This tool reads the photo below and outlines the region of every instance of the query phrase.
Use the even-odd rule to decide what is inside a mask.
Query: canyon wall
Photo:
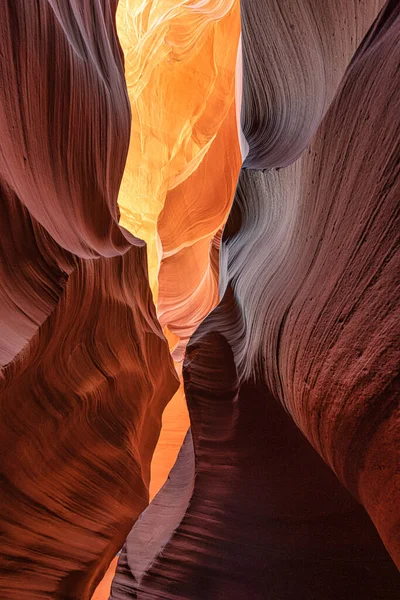
[[[337,19],[335,35],[326,37],[337,63],[336,92],[329,107],[307,109],[321,121],[317,127],[287,105],[280,115],[274,102],[285,87],[293,99],[302,95],[296,77],[268,84],[271,63],[250,63],[254,31],[261,22],[266,29],[265,52],[271,52],[271,40],[284,34],[265,25],[271,13],[263,13],[264,4],[242,2],[244,101],[242,105],[242,131],[249,147],[229,218],[222,237],[220,268],[221,303],[196,331],[188,345],[183,372],[191,422],[194,458],[189,463],[181,454],[173,470],[174,478],[195,478],[190,501],[176,506],[174,484],[169,481],[129,534],[117,570],[110,598],[167,599],[237,598],[272,599],[396,598],[399,581],[398,571],[387,552],[400,565],[399,526],[399,334],[398,330],[399,258],[399,139],[398,110],[400,9],[390,1],[368,32],[368,13],[360,6],[363,41],[354,34],[354,21],[348,21],[345,35]],[[251,87],[264,72],[272,105],[284,122],[276,124],[280,136],[270,141],[260,115],[247,108],[250,102],[267,102],[268,96]],[[168,506],[173,507],[173,534],[163,531],[151,547],[151,556],[136,543],[146,532],[155,531]],[[293,145],[293,124],[305,124],[298,148]],[[335,45],[347,48],[347,66]],[[254,51],[259,57],[265,47],[259,42]],[[275,122],[270,114],[264,118],[271,128]],[[286,144],[290,151],[282,162]],[[267,167],[254,170],[245,166]]]
[[[0,333],[0,596],[6,600],[88,600],[121,549],[109,600],[244,600],[334,600],[348,598],[393,600],[398,596],[400,559],[399,478],[400,421],[399,400],[400,183],[399,170],[400,5],[394,0],[240,0],[4,0],[0,13]],[[183,437],[183,444],[172,471],[167,474]]]

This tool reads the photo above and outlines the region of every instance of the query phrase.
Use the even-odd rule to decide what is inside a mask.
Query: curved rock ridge
[[[373,23],[382,1],[242,1],[243,45],[236,60],[239,25],[239,0],[121,0],[117,16],[117,0],[4,0],[0,12],[0,262],[0,597],[5,600],[89,600],[117,551],[122,548],[110,598],[146,600],[265,600],[334,600],[348,598],[393,600],[398,597],[400,560],[399,403],[400,178],[399,171],[400,4],[389,0]],[[170,477],[147,510],[153,456],[165,407],[172,397],[182,409],[182,393],[173,360],[182,360],[189,337],[182,375],[192,425]],[[246,159],[231,207],[240,159],[238,132]],[[240,130],[234,113],[243,112]]]
[[[111,594],[112,599],[126,598],[125,593],[131,594],[157,556],[162,548],[169,542],[171,536],[181,523],[187,509],[193,493],[194,483],[194,457],[192,437],[189,431],[185,439],[175,464],[166,482],[150,505],[141,515],[125,541],[118,563],[117,574],[113,583]]]
[[[54,308],[74,265],[74,255],[83,258],[117,256],[142,243],[118,225],[117,196],[128,148],[130,109],[124,80],[121,53],[115,33],[113,12],[110,3],[90,0],[65,2],[33,2],[4,0],[1,7],[0,66],[0,185],[2,220],[0,297],[2,308],[0,319],[0,365],[8,364],[23,347]]]
[[[117,196],[126,158],[129,139],[130,110],[123,73],[123,63],[114,25],[113,3],[103,0],[58,0],[35,2],[5,0],[2,7],[0,118],[1,137],[0,176],[34,218],[62,248],[82,258],[119,255],[127,251],[134,241],[132,236],[120,228],[117,222],[118,213]]]
[[[175,363],[175,369],[179,375],[180,387],[172,398],[163,412],[162,419],[162,426],[160,434],[151,464],[151,471],[149,491],[150,502],[163,486],[167,480],[171,470],[175,463],[180,449],[184,440],[190,425],[186,402],[183,387],[181,369],[182,371],[182,363]]]
[[[213,238],[224,225],[232,203],[240,166],[240,152],[238,143],[234,102],[229,112],[204,158],[196,170],[182,183],[167,193],[164,207],[158,220],[158,231],[162,243],[163,253],[158,279],[159,289],[157,312],[161,325],[166,327],[178,337],[178,347],[174,355],[177,360],[182,360],[184,349],[192,333],[205,317],[218,304],[218,269],[213,268],[213,261],[218,261],[218,244],[213,243]]]
[[[150,461],[160,429],[162,411],[177,387],[176,375],[149,296],[145,250],[134,250],[144,243],[119,225],[117,197],[128,149],[131,113],[124,75],[123,53],[115,34],[116,0],[46,0],[34,2],[6,0],[2,7],[0,60],[0,182],[2,225],[0,298],[2,305],[0,321],[1,407],[2,419],[2,532],[0,589],[3,598],[87,598],[134,521],[147,503]],[[239,28],[239,3],[232,0],[195,3],[153,3],[153,10],[138,17],[147,33],[140,53],[151,84],[146,93],[141,88],[146,79],[142,71],[138,85],[143,97],[133,106],[146,108],[147,97],[163,79],[166,99],[180,98],[169,90],[181,86],[181,108],[174,100],[162,116],[167,126],[166,143],[158,156],[172,172],[162,174],[172,195],[164,208],[179,225],[180,238],[174,243],[168,224],[164,224],[169,260],[164,272],[174,282],[176,265],[188,273],[192,259],[199,269],[180,293],[181,307],[162,323],[171,346],[180,342],[179,356],[193,330],[218,301],[214,236],[221,228],[229,212],[240,162],[234,114],[234,69]],[[163,127],[140,120],[141,157],[149,155]],[[164,45],[176,66],[175,78],[168,73],[172,63],[157,56],[160,30],[165,36]],[[189,187],[183,188],[191,174],[196,176],[191,188],[209,176],[210,186],[194,192],[192,204],[188,200]],[[195,107],[186,102],[191,91],[185,73],[199,82]],[[133,201],[144,222],[148,216],[137,193]],[[216,166],[222,152],[229,164],[222,177]],[[175,122],[187,104],[187,122]],[[174,258],[181,248],[190,250],[176,262]],[[132,127],[131,147],[140,133]],[[149,170],[142,180],[153,179],[155,171]],[[159,28],[159,11],[165,11]],[[151,85],[152,68],[157,72]]]
[[[163,599],[172,600],[213,598],[295,600],[302,597],[332,600],[343,597],[360,597],[370,600],[378,598],[395,599],[398,588],[399,576],[376,531],[362,508],[339,483],[332,472],[307,441],[281,406],[263,384],[239,383],[231,347],[222,332],[236,316],[233,294],[228,292],[223,303],[200,327],[188,347],[184,369],[185,389],[190,413],[196,462],[194,487],[186,513],[182,501],[177,505],[174,481],[178,475],[188,481],[195,468],[179,457],[169,481],[131,531],[120,559],[110,598],[116,600],[134,597],[138,600]],[[176,529],[165,544],[166,521]],[[186,494],[186,484],[178,483]],[[158,554],[153,548],[158,543]]]
[[[286,168],[262,172],[242,169],[233,206],[223,235],[220,266],[222,303],[199,326],[188,345],[183,372],[195,453],[194,488],[187,510],[166,545],[163,538],[146,571],[135,576],[135,568],[149,561],[136,544],[132,557],[127,544],[114,582],[110,598],[148,600],[191,600],[209,598],[290,600],[352,598],[395,600],[398,594],[400,565],[399,526],[399,381],[400,347],[398,331],[399,255],[399,115],[400,5],[389,0],[357,50],[327,112],[300,159]],[[145,531],[159,524],[163,509],[155,505],[148,510]],[[164,486],[163,507],[168,503],[168,486]]]
[[[119,555],[118,564],[111,563],[106,575],[96,590],[92,600],[104,600],[109,598],[111,584],[117,568],[118,574],[113,583],[112,598],[118,598],[133,597],[133,589],[156,557],[161,547],[168,542],[172,534],[178,527],[184,515],[193,491],[194,479],[194,456],[192,439],[190,430],[186,436],[176,461],[166,481],[150,505],[141,515],[129,534]],[[150,488],[150,499],[152,488],[159,483],[157,477],[154,483],[153,478],[154,470],[159,471],[160,465],[156,455],[159,451],[160,445],[159,440],[152,462],[152,478]],[[160,437],[162,446],[162,438],[165,434],[164,425]],[[172,400],[166,409],[169,410],[174,401]]]
[[[91,600],[108,600],[109,596],[113,578],[114,578],[118,562],[118,554],[111,562],[104,576],[100,582],[92,596]]]
[[[122,225],[147,242],[149,261],[149,277],[162,326],[180,338],[180,350],[177,356],[181,361],[183,349],[193,331],[218,302],[217,282],[210,272],[209,253],[212,237],[225,223],[232,202],[241,161],[237,133],[234,86],[236,57],[240,26],[239,0],[209,0],[202,2],[167,0],[121,0],[118,7],[117,20],[118,33],[125,55],[126,77],[132,112],[131,140],[126,167],[119,195]]]
[[[0,590],[2,598],[59,598],[65,599],[89,598],[97,581],[119,548],[134,521],[147,504],[151,457],[159,434],[162,411],[178,386],[166,342],[157,323],[146,276],[146,249],[134,247],[122,257],[81,261],[70,277],[56,309],[40,328],[27,347],[2,373],[0,434],[2,455],[0,496],[2,537]]]
[[[243,94],[241,108],[241,127],[246,144],[244,166],[248,168],[263,168],[286,167],[299,157],[311,140],[331,102],[354,52],[383,5],[385,0],[338,0],[327,2],[316,0],[241,0],[243,75]]]
[[[235,359],[242,378],[257,372],[286,407],[298,425],[347,487],[364,503],[388,547],[399,561],[398,511],[394,508],[398,495],[399,423],[398,382],[400,346],[397,332],[399,280],[399,206],[397,97],[399,48],[399,8],[389,3],[357,52],[336,97],[312,142],[299,160],[288,168],[264,173],[242,171],[231,222],[226,227],[221,259],[227,270],[222,279],[222,294],[227,281],[231,281],[246,327],[245,335],[235,341]]]
[[[6,365],[18,354],[55,307],[64,289],[69,275],[75,267],[76,260],[74,256],[59,246],[41,225],[32,217],[13,191],[2,181],[0,185],[0,211],[1,229],[0,254],[0,366]]]
[[[130,110],[123,70],[122,54],[115,32],[116,1],[100,0],[37,1],[6,0],[1,5],[0,66],[0,181],[1,208],[0,356],[3,367],[0,375],[0,597],[5,600],[88,600],[135,521],[148,502],[150,462],[160,430],[162,411],[178,388],[178,380],[164,335],[158,322],[148,282],[145,244],[118,224],[117,196],[128,148],[130,125]]]

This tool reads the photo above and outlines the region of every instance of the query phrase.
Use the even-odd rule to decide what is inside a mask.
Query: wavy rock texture
[[[246,327],[245,335],[235,343],[235,357],[241,375],[246,378],[254,367],[264,374],[268,386],[286,407],[300,428],[333,468],[341,480],[367,507],[385,542],[399,559],[397,511],[394,507],[397,486],[396,473],[398,454],[398,397],[399,341],[395,325],[397,321],[399,208],[397,99],[395,90],[398,83],[399,25],[398,8],[389,3],[383,15],[358,50],[335,101],[308,149],[290,168],[263,174],[242,173],[237,195],[236,228],[240,220],[240,232],[227,232],[224,259]],[[257,203],[259,208],[256,219],[251,217]],[[240,264],[249,265],[244,275],[240,269]],[[264,197],[268,202],[267,210],[261,206]]]
[[[195,465],[179,458],[174,471],[189,479],[189,467],[196,479],[188,507],[178,505],[171,520],[174,531],[168,541],[162,534],[149,555],[134,543],[159,523],[170,498],[174,504],[174,487],[166,484],[160,494],[160,503],[150,507],[128,537],[113,585],[111,598],[163,599],[246,598],[279,600],[356,598],[392,600],[398,596],[399,574],[387,551],[400,566],[399,527],[399,378],[400,348],[398,332],[399,252],[399,109],[400,9],[397,2],[389,2],[355,54],[323,121],[318,125],[328,105],[316,105],[298,146],[293,148],[293,130],[289,126],[268,152],[268,160],[279,166],[278,156],[288,147],[288,163],[309,143],[299,159],[287,168],[262,172],[242,170],[233,207],[223,235],[221,261],[221,290],[223,301],[196,331],[188,347],[183,372],[192,427]],[[348,22],[345,33],[337,20],[336,34],[344,41],[354,37],[354,21]],[[289,97],[302,96],[297,80],[286,82]],[[242,27],[257,27],[264,4]],[[255,112],[253,125],[265,142],[264,130]],[[244,70],[244,103],[255,95],[248,89]],[[244,41],[244,66],[251,60]],[[297,111],[287,109],[289,122]],[[259,61],[260,74],[269,67]],[[260,165],[265,163],[260,145]],[[343,56],[338,52],[339,70]]]
[[[118,224],[117,195],[128,148],[130,115],[122,62],[114,25],[116,3],[101,0],[39,1],[8,0],[2,4],[0,47],[0,128],[1,134],[0,177],[2,224],[1,359],[6,364],[0,374],[0,532],[0,597],[5,600],[38,599],[87,600],[141,511],[147,506],[151,457],[159,434],[163,409],[179,386],[166,340],[157,321],[147,277],[146,247]]]
[[[164,207],[158,221],[158,232],[162,243],[163,253],[159,274],[159,289],[157,312],[161,325],[167,328],[177,336],[175,359],[181,360],[188,340],[195,329],[219,302],[218,285],[219,280],[218,257],[219,246],[218,237],[231,207],[240,166],[240,153],[237,137],[235,106],[233,102],[227,115],[207,153],[197,169],[183,182],[167,194]]]
[[[398,203],[400,7],[391,0],[361,43],[382,2],[242,1],[243,57],[235,58],[239,33],[239,3],[233,0],[121,1],[117,15],[117,0],[4,0],[0,28],[0,146],[1,242],[0,449],[0,596],[6,600],[88,600],[119,548],[123,546],[110,598],[147,600],[262,599],[279,600],[356,598],[392,600],[398,596],[399,575],[387,551],[400,566],[398,451],[399,445],[399,207]],[[147,510],[152,456],[160,432],[162,411],[173,396],[180,413],[182,397],[168,345],[179,361],[190,335],[218,300],[217,280],[223,300],[198,328],[187,348],[183,376],[192,427],[169,479]],[[246,159],[223,238],[240,159],[235,113],[243,114],[239,134]],[[243,103],[234,104],[235,68],[238,94],[243,89]],[[127,91],[122,55],[126,54]],[[158,321],[151,293],[158,301]],[[153,110],[155,96],[163,109]],[[116,37],[117,20],[123,51]]]
[[[188,506],[193,493],[194,483],[194,457],[192,437],[190,431],[186,437],[176,462],[164,486],[150,505],[142,514],[128,536],[122,549],[118,564],[117,575],[112,586],[112,598],[117,599],[132,595],[136,586],[136,582],[140,582],[148,568],[156,557],[162,547],[167,544],[175,529],[177,529]]]
[[[24,346],[55,307],[65,287],[66,282],[75,265],[75,260],[73,255],[59,246],[47,232],[30,214],[9,186],[2,180],[0,187],[0,209],[2,229],[0,248],[0,301],[1,305],[0,328],[0,365],[4,366],[12,360]]]
[[[336,0],[332,2],[322,2],[318,0],[241,0],[243,60],[243,92],[241,116],[241,127],[248,146],[244,166],[250,168],[286,167],[301,155],[315,133],[338,87],[351,58],[384,2],[383,0]]]
[[[2,471],[1,504],[4,509],[2,527],[4,533],[1,588],[4,598],[21,598],[21,588],[25,578],[26,598],[87,598],[94,583],[120,546],[125,534],[147,503],[151,456],[158,436],[162,410],[177,386],[166,344],[156,324],[145,273],[145,250],[133,249],[123,257],[110,260],[86,261],[72,274],[57,308],[42,326],[27,348],[3,373],[1,396],[2,400],[1,436],[2,444]],[[152,368],[155,357],[160,357],[156,372]],[[22,581],[19,569],[21,563],[24,569]]]
[[[18,0],[2,4],[0,80],[0,129],[1,133],[0,180],[4,232],[1,245],[2,271],[0,296],[2,300],[0,358],[2,366],[10,361],[22,348],[54,308],[73,267],[74,260],[71,254],[83,258],[120,255],[127,251],[135,239],[117,225],[117,193],[123,170],[129,138],[129,106],[123,76],[121,57],[113,26],[113,16],[107,2],[71,2],[67,11],[65,3],[52,2],[30,3]],[[99,30],[96,41],[92,37],[93,29]],[[107,129],[99,118],[100,113],[108,124]],[[84,19],[90,13],[92,21],[89,25]],[[55,63],[60,71],[55,75]]]
[[[116,556],[110,564],[103,578],[97,587],[93,595],[92,596],[91,600],[107,600],[109,597],[111,587],[113,579],[114,578],[118,561],[118,556]]]
[[[181,360],[184,347],[193,331],[218,302],[218,282],[211,272],[209,255],[212,238],[225,222],[232,202],[241,160],[237,136],[234,94],[235,67],[240,24],[239,23],[239,0],[209,0],[202,2],[168,0],[162,1],[121,0],[118,7],[117,20],[118,33],[125,55],[126,77],[132,112],[131,139],[126,167],[119,195],[122,225],[146,241],[148,246],[150,281],[162,326],[173,334],[174,345],[180,344],[176,358]]]
[[[140,600],[158,598],[233,598],[271,598],[277,599],[361,597],[370,600],[377,598],[395,598],[398,587],[398,574],[365,512],[340,485],[332,472],[312,448],[282,408],[265,387],[239,383],[231,349],[225,337],[216,331],[221,313],[200,328],[213,328],[212,333],[205,333],[189,347],[185,375],[186,391],[193,427],[193,439],[196,458],[195,486],[188,508],[177,503],[172,482],[168,482],[138,522],[128,537],[112,588],[111,598],[118,600],[134,597]],[[194,468],[187,458],[180,456],[171,478],[181,477],[180,488],[186,494],[185,484]],[[163,518],[174,525],[180,516],[181,523],[167,544],[164,530],[159,531]],[[155,558],[144,574],[143,567],[151,561],[148,551]],[[158,553],[153,548],[154,541],[158,542]]]

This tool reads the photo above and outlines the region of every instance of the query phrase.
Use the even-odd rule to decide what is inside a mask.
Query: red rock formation
[[[398,573],[387,551],[400,566],[398,451],[400,346],[398,334],[399,246],[399,114],[400,6],[390,0],[359,47],[382,2],[373,0],[322,2],[312,0],[243,2],[243,76],[242,137],[249,150],[244,167],[267,167],[269,171],[242,169],[236,196],[221,242],[220,289],[223,301],[198,328],[188,347],[183,374],[192,427],[168,481],[145,513],[149,495],[150,463],[160,429],[162,412],[179,384],[154,306],[148,280],[146,247],[120,225],[117,197],[128,150],[130,109],[115,26],[116,0],[4,0],[0,28],[0,118],[1,270],[0,477],[0,596],[6,600],[88,600],[125,538],[111,597],[144,600],[264,599],[279,600],[354,598],[392,600],[398,596]],[[160,321],[171,346],[181,352],[189,335],[217,300],[217,256],[239,159],[234,131],[235,109],[228,91],[233,89],[232,45],[225,53],[222,32],[237,32],[233,0],[216,1],[174,5],[157,31],[164,32],[161,55],[174,38],[174,59],[197,59],[193,47],[199,31],[211,30],[206,57],[209,104],[200,97],[198,116],[210,112],[219,126],[211,129],[206,119],[196,128],[190,109],[183,122],[191,126],[180,160],[161,150],[161,164],[172,169],[159,188],[168,192],[159,223],[165,254],[160,273]],[[208,64],[216,49],[224,75],[215,98],[212,92],[218,70]],[[155,14],[141,4],[139,19],[148,22]],[[174,18],[182,18],[192,35],[182,34]],[[208,9],[213,24],[221,21],[217,45]],[[152,233],[157,220],[150,209]],[[150,255],[157,254],[156,235]]]
[[[33,217],[61,247],[83,258],[118,255],[126,251],[134,238],[117,225],[117,194],[123,171],[128,146],[130,114],[120,50],[114,28],[115,1],[101,0],[54,0],[35,2],[6,0],[2,7],[0,119],[2,151],[0,157],[0,175]]]
[[[0,588],[3,599],[48,597],[66,599],[89,598],[96,582],[121,545],[125,535],[147,503],[151,456],[159,433],[162,410],[177,387],[166,343],[156,322],[146,275],[145,249],[132,248],[124,257],[80,262],[71,276],[56,309],[40,328],[27,347],[3,372],[1,390],[1,496],[3,534]]]
[[[188,507],[178,506],[171,520],[181,522],[167,542],[161,535],[151,552],[152,560],[135,544],[135,555],[131,550],[136,536],[154,530],[175,492],[166,485],[153,509],[149,509],[129,535],[112,589],[112,598],[187,600],[210,598],[287,600],[353,598],[394,600],[398,594],[399,574],[388,553],[400,566],[399,527],[399,378],[400,348],[398,330],[400,195],[398,171],[399,112],[400,8],[397,2],[389,2],[356,53],[328,111],[305,152],[289,168],[264,172],[243,170],[222,243],[221,269],[224,300],[196,331],[189,344],[184,369],[185,390],[190,411],[195,457],[195,483]],[[191,467],[178,459],[175,476]],[[292,134],[290,127],[279,143],[282,149]]]
[[[292,415],[296,423],[350,491],[365,505],[393,557],[400,561],[398,509],[399,407],[398,402],[399,340],[396,328],[399,284],[399,239],[398,114],[399,8],[396,3],[388,3],[382,15],[357,51],[333,104],[306,152],[290,168],[263,174],[243,174],[238,196],[242,222],[240,232],[226,240],[228,270],[247,328],[243,343],[235,344],[235,355],[240,373],[245,376],[255,370],[265,378],[270,389]],[[247,265],[245,273],[240,265]]]
[[[1,335],[0,350],[1,366],[10,361],[21,349],[54,308],[73,265],[71,254],[84,258],[119,255],[127,251],[136,238],[118,226],[117,194],[127,152],[129,136],[129,109],[120,51],[115,34],[112,11],[107,1],[35,2],[5,0],[1,8],[2,14],[0,42],[0,130],[1,134],[0,177],[4,234],[2,238],[2,276],[0,286],[0,297],[4,306],[0,318]],[[94,40],[92,31],[98,31]]]
[[[97,587],[93,595],[91,600],[104,600],[108,599],[111,587],[112,581],[114,577],[118,561],[118,557],[115,557],[109,566],[107,570],[105,575]]]
[[[129,108],[120,52],[114,28],[115,2],[82,0],[38,2],[6,0],[2,7],[0,46],[0,121],[1,141],[0,166],[2,229],[1,333],[3,370],[0,375],[0,533],[0,597],[5,600],[88,599],[140,512],[147,505],[151,458],[160,430],[162,411],[179,385],[165,339],[158,324],[148,282],[145,245],[118,225],[117,195],[129,142]]]
[[[351,58],[385,0],[336,0],[328,2],[317,0],[241,0],[243,59],[243,94],[241,110],[241,126],[249,149],[243,166],[250,168],[270,168],[287,166],[299,157],[316,131],[338,87]]]
[[[0,214],[2,230],[0,248],[0,303],[1,307],[0,318],[0,365],[3,366],[12,360],[53,310],[63,291],[69,275],[75,266],[75,257],[70,253],[59,246],[47,232],[30,214],[9,186],[2,180],[0,187]]]
[[[186,402],[184,394],[182,382],[181,385],[176,393],[164,411],[162,417],[162,428],[152,460],[151,465],[151,472],[149,492],[150,502],[163,486],[166,481],[175,462],[180,449],[190,426]],[[181,371],[182,365],[175,364],[177,371]]]
[[[216,332],[222,315],[231,312],[226,301],[200,329],[212,329],[214,333],[204,333],[189,347],[185,372],[185,386],[191,417],[196,466],[194,490],[186,510],[187,501],[177,504],[175,482],[179,480],[183,495],[194,470],[186,449],[180,456],[169,481],[131,531],[120,559],[110,598],[117,600],[133,597],[142,600],[161,598],[168,600],[210,598],[296,600],[303,598],[335,600],[339,598],[395,599],[398,588],[398,573],[365,512],[343,488],[329,468],[312,448],[280,405],[262,385],[239,384],[230,346],[224,336]],[[180,525],[169,539],[164,523],[175,524],[179,520]],[[156,541],[158,552],[153,547]]]
[[[117,600],[125,598],[135,592],[137,583],[141,581],[146,572],[163,547],[168,543],[174,531],[179,525],[193,495],[194,481],[194,457],[192,436],[189,431],[184,441],[176,463],[170,474],[166,483],[153,501],[140,517],[128,536],[122,549],[118,564],[117,575],[112,586],[112,598]]]

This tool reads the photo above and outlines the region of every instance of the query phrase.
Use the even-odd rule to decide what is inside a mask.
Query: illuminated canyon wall
[[[237,137],[235,106],[235,68],[240,27],[239,4],[236,0],[209,1],[195,3],[177,0],[141,2],[134,0],[121,0],[118,5],[117,18],[118,35],[125,55],[125,73],[132,114],[130,147],[118,199],[121,212],[121,224],[147,243],[150,283],[156,302],[159,319],[176,357],[181,359],[184,348],[191,334],[218,302],[218,278],[212,269],[209,256],[211,242],[225,222],[232,202],[241,160]]]
[[[222,302],[198,328],[188,346],[183,371],[193,442],[187,439],[168,482],[130,532],[121,554],[110,597],[116,600],[231,598],[279,599],[396,598],[399,582],[398,572],[387,553],[399,564],[399,390],[398,386],[399,348],[397,299],[399,294],[399,210],[397,90],[399,54],[400,10],[389,3],[371,31],[367,33],[381,7],[375,3],[343,4],[325,9],[323,3],[259,3],[242,1],[243,95],[241,119],[246,157],[222,241],[220,268]]]
[[[400,7],[395,0],[263,0],[5,0],[0,8],[0,189],[1,197],[0,362],[0,597],[5,600],[90,600],[206,600],[397,599],[400,580],[399,457],[400,442],[399,389],[400,194],[399,165]]]

